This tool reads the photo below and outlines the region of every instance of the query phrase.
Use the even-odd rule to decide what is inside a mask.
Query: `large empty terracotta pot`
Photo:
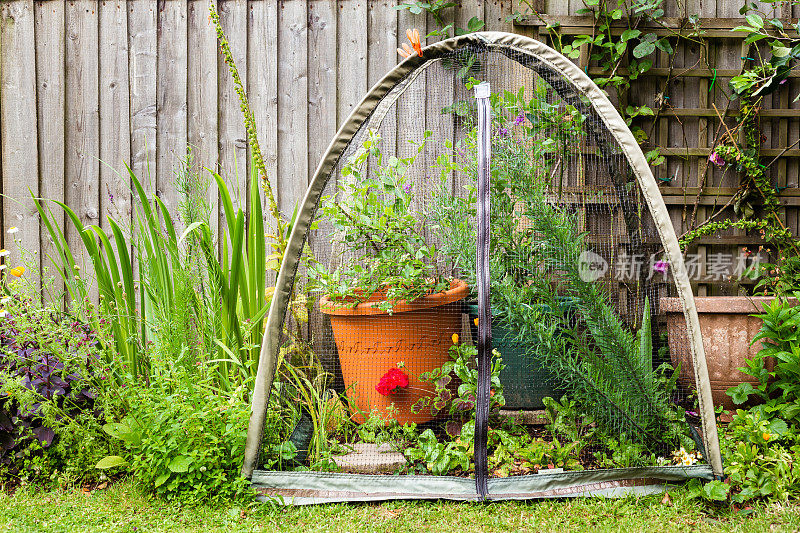
[[[745,360],[756,355],[761,347],[761,342],[749,345],[762,326],[762,320],[749,315],[763,313],[763,304],[772,301],[774,297],[758,297],[738,296],[732,297],[713,296],[709,297],[695,297],[714,404],[729,410],[738,408],[725,391],[743,382],[749,382],[757,387],[758,379],[739,372],[738,367],[746,367]],[[676,297],[665,297],[660,300],[661,311],[666,313],[667,319],[669,346],[673,364],[681,363],[680,381],[683,386],[694,389],[695,383],[684,314],[680,299]],[[771,359],[766,365],[771,371],[772,363]]]
[[[461,306],[458,302],[468,295],[468,287],[462,280],[453,280],[449,290],[420,298],[411,302],[397,302],[391,315],[377,307],[382,298],[377,295],[356,306],[335,302],[324,295],[320,301],[320,310],[330,318],[347,394],[363,414],[355,414],[354,419],[360,423],[374,408],[384,417],[389,414],[387,410],[393,403],[395,418],[401,423],[422,423],[433,419],[429,408],[414,414],[410,408],[424,395],[432,396],[433,386],[418,379],[420,374],[442,366],[449,359],[448,350],[452,343],[452,335],[461,331]],[[401,369],[409,378],[409,386],[393,394],[383,395],[376,390],[379,380],[391,369],[396,369],[401,361],[405,366]]]

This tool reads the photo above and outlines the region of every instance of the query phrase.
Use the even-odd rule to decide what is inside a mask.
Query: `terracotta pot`
[[[762,326],[762,321],[749,315],[763,313],[763,304],[772,301],[775,297],[750,297],[746,296],[724,297],[707,297],[695,297],[714,404],[732,410],[738,407],[726,393],[729,388],[746,381],[757,387],[758,379],[739,372],[738,367],[746,367],[745,360],[756,355],[761,347],[761,342],[749,345]],[[681,362],[680,383],[685,387],[696,389],[683,309],[679,297],[661,298],[660,307],[667,317],[668,339],[673,365]],[[771,371],[773,361],[767,360],[767,366]]]
[[[432,396],[434,388],[431,384],[419,381],[418,376],[441,366],[450,359],[447,351],[452,344],[452,334],[461,332],[461,306],[458,302],[468,295],[468,287],[462,280],[453,280],[450,290],[417,299],[411,302],[402,301],[396,304],[391,315],[376,306],[383,300],[376,295],[368,301],[354,307],[336,302],[324,295],[320,301],[320,310],[329,316],[338,352],[346,392],[363,414],[356,414],[353,419],[361,424],[372,409],[377,409],[384,417],[392,403],[396,411],[393,416],[401,423],[422,423],[433,419],[429,409],[416,414],[411,412],[411,407],[424,395]],[[409,387],[385,396],[376,391],[376,386],[387,371],[397,367],[398,362],[404,362],[403,372],[409,377]]]

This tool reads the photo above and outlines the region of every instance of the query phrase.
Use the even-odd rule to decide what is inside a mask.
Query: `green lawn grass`
[[[800,504],[759,504],[746,513],[737,513],[727,508],[713,508],[687,499],[682,488],[670,492],[671,504],[664,504],[661,497],[618,499],[584,499],[482,504],[451,502],[389,502],[378,504],[340,504],[319,506],[276,508],[262,503],[245,506],[187,508],[149,497],[132,482],[122,481],[107,489],[85,493],[79,490],[38,491],[20,488],[14,495],[0,494],[0,531],[23,532],[104,532],[219,531],[227,533],[257,531],[282,531],[391,532],[422,531],[428,532],[587,531],[594,533],[605,531],[644,531],[651,533],[666,531],[800,531]]]

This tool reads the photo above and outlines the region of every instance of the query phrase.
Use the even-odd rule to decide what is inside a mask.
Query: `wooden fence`
[[[105,216],[129,217],[131,198],[124,162],[170,205],[177,203],[173,170],[189,144],[198,164],[222,170],[240,190],[249,172],[246,137],[233,84],[218,53],[215,34],[208,18],[209,0],[4,0],[0,5],[0,161],[2,177],[2,227],[18,226],[21,245],[29,251],[48,250],[47,237],[29,198],[30,194],[66,202],[84,222],[105,225]],[[416,27],[424,34],[435,26],[432,19],[393,9],[399,0],[218,0],[220,15],[249,94],[271,179],[283,212],[289,213],[305,191],[308,180],[334,132],[370,86],[398,62],[397,44],[405,40],[405,28]],[[665,2],[667,25],[679,28],[684,17],[699,13],[708,47],[683,45],[672,55],[658,53],[652,70],[632,89],[629,101],[658,109],[658,119],[643,124],[655,146],[660,146],[668,162],[654,169],[678,233],[685,231],[692,217],[699,222],[730,200],[737,189],[738,176],[711,168],[706,177],[707,156],[720,123],[714,105],[721,111],[728,107],[727,80],[742,67],[741,39],[729,31],[737,23],[739,4],[725,0]],[[800,105],[792,100],[800,90],[797,73],[766,102],[761,121],[766,138],[763,155],[780,157],[774,172],[790,229],[798,232]],[[515,31],[547,41],[544,24],[538,17],[524,17],[512,23],[507,17],[525,8],[510,0],[462,0],[447,16],[462,28],[474,16],[484,19],[489,30]],[[584,4],[578,0],[552,0],[537,3],[546,20],[559,20],[564,36],[586,33],[592,22],[574,15]],[[759,241],[733,231],[729,235],[702,239],[698,250],[704,256]],[[577,61],[591,73],[598,73],[584,55]],[[783,10],[775,16],[787,18],[798,14]],[[4,246],[9,247],[9,235],[3,230]],[[736,101],[728,114],[736,115]],[[712,288],[702,283],[701,293]]]

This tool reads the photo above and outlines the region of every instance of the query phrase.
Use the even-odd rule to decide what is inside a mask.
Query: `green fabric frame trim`
[[[418,475],[396,476],[314,472],[278,472],[254,471],[251,484],[260,494],[258,499],[276,501],[286,505],[304,505],[341,502],[358,502],[391,500],[440,499],[464,501],[479,501],[474,479],[449,476],[430,476]],[[695,478],[706,480],[714,479],[711,467],[707,465],[673,466],[559,472],[489,479],[487,500],[527,500],[548,498],[641,496],[662,493],[669,485]]]

